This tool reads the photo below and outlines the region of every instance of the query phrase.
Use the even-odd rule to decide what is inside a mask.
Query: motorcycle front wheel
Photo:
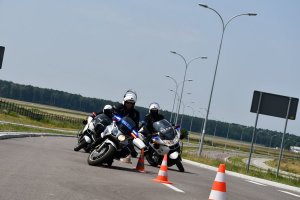
[[[83,148],[88,144],[83,138],[80,143],[79,143],[74,147],[74,151],[78,151]]]
[[[163,159],[159,157],[162,157],[157,154],[151,149],[149,149],[149,150],[145,155],[145,157],[148,163],[152,166],[156,167],[162,163],[159,161]]]
[[[109,159],[112,157],[116,150],[114,146],[112,144],[108,143],[104,143],[104,144],[97,148],[93,150],[90,154],[88,158],[88,164],[93,166],[100,165],[104,163]]]
[[[176,163],[176,165],[180,172],[184,172],[185,170],[180,159],[177,159],[175,165]]]

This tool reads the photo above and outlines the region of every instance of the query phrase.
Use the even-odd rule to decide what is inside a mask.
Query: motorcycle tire
[[[159,158],[155,160],[154,160],[152,155],[154,154],[153,150],[149,149],[149,150],[145,155],[145,157],[148,163],[152,166],[156,167],[162,163],[158,161],[160,160]]]
[[[79,142],[75,148],[74,146],[74,151],[78,151],[83,148],[87,145],[87,142],[84,140],[83,139],[80,143]]]
[[[181,160],[178,159],[176,162],[176,165],[180,172],[184,172],[185,170],[182,164]]]
[[[106,143],[93,150],[90,154],[88,158],[88,164],[94,166],[101,165],[101,164],[106,162],[106,160],[112,157],[116,150],[114,146],[112,144]],[[95,154],[99,154],[101,155],[95,156]]]
[[[91,149],[89,145],[83,148],[86,153],[90,153]]]

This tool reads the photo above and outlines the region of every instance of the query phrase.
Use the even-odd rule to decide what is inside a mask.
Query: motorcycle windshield
[[[130,135],[133,130],[134,129],[136,125],[134,121],[129,117],[126,116],[122,118],[117,124],[118,128],[122,133],[126,135]]]
[[[97,115],[94,119],[94,123],[95,131],[98,132],[103,132],[106,126],[110,125],[112,123],[112,119],[107,116],[108,115],[102,114]]]
[[[176,136],[177,133],[176,132],[170,123],[165,119],[158,121],[153,123],[153,127],[155,131],[159,132],[159,135],[162,140],[173,140]]]
[[[104,114],[101,114],[97,115],[94,119],[94,123],[95,125],[100,123],[104,125],[105,126],[110,125],[112,123],[112,119],[106,115]]]

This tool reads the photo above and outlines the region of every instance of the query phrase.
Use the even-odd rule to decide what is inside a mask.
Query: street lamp
[[[181,119],[180,124],[180,128],[182,128],[182,122],[184,114],[185,106],[184,102],[182,100],[181,103],[183,106]]]
[[[174,82],[176,86],[175,92],[173,93],[175,93],[173,103],[172,110],[170,118],[170,123],[172,121],[172,117],[173,115],[175,102],[177,95],[177,91],[178,85],[176,80],[172,77],[168,75],[165,75],[165,77],[169,78],[174,81]]]
[[[224,149],[225,150],[226,150],[228,139],[230,128],[231,124],[229,122],[228,127],[226,138]]]
[[[212,148],[214,145],[214,143],[213,143],[216,133],[218,121],[216,120],[215,119],[216,122],[214,130],[214,133],[212,141]]]
[[[278,135],[272,135],[270,141],[268,151],[268,157],[269,155],[269,151],[271,147],[273,137]]]
[[[172,77],[168,75],[166,75],[164,76],[173,80],[176,86],[175,91],[173,90],[168,89],[171,91],[174,91],[174,98],[173,103],[172,110],[170,118],[170,122],[172,122],[174,109],[175,105],[175,103],[177,95],[178,87],[184,82],[179,82],[181,83],[177,84],[177,81]],[[184,81],[187,82],[187,81],[190,82],[194,80],[189,79]],[[175,124],[175,116],[173,121],[174,121]]]
[[[240,149],[242,140],[244,131],[247,127],[238,126],[242,129],[240,140],[239,147],[239,151]]]
[[[222,24],[222,34],[220,43],[219,48],[216,65],[211,89],[209,101],[208,105],[207,112],[205,119],[204,124],[202,131],[201,142],[199,146],[198,155],[199,156],[201,155],[203,147],[205,132],[207,122],[208,118],[208,113],[209,115],[211,101],[213,92],[216,75],[218,66],[221,49],[223,40],[224,33],[227,26],[232,20],[240,16],[255,16],[258,14],[254,13],[248,13],[236,15],[229,19],[227,23],[225,24],[223,19],[221,15],[214,9],[209,7],[209,6],[203,4],[199,4],[199,6],[209,9],[213,11],[218,15],[221,20]]]
[[[185,109],[186,105],[182,102],[181,102],[183,106],[183,110],[180,123],[180,127],[182,127],[183,119]],[[190,95],[192,93],[185,93]]]
[[[201,112],[201,109],[204,109],[202,108],[199,108],[199,110],[196,110],[199,112],[200,116],[199,118],[203,117],[201,118],[204,119],[205,115]],[[200,130],[202,130],[204,124],[204,120],[201,120],[202,121]],[[199,145],[201,141],[201,132],[199,135]]]
[[[189,133],[188,134],[188,144],[190,144],[190,136],[193,122],[194,115],[194,111],[193,107],[189,106],[186,106],[192,109],[192,113],[193,113],[190,125]]]
[[[177,124],[178,118],[179,113],[181,104],[182,98],[184,87],[185,80],[186,76],[186,74],[189,64],[195,60],[200,59],[207,59],[207,57],[204,57],[202,56],[194,58],[187,62],[183,55],[180,54],[174,51],[169,51],[172,53],[179,56],[184,60],[185,66],[185,71],[184,75],[182,88],[181,91],[180,99],[178,107],[177,112],[175,123],[176,124]]]

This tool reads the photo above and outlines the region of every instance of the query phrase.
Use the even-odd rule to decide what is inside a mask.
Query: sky
[[[188,61],[201,56],[207,56],[207,59],[198,59],[191,62],[186,71],[186,79],[194,80],[185,84],[182,101],[185,106],[184,113],[201,117],[208,105],[222,32],[222,24],[218,15],[211,10],[198,6],[199,3],[206,4],[219,12],[225,23],[233,16],[250,12],[257,13],[257,16],[240,16],[231,21],[225,30],[211,104],[209,119],[213,119],[250,126],[254,126],[256,115],[250,112],[251,103],[254,90],[298,98],[300,97],[299,63],[300,29],[300,0],[273,1],[269,0],[245,0],[241,1],[231,0],[222,1],[212,0],[156,0],[148,1],[138,0],[116,1],[92,0],[88,1],[76,0],[0,0],[0,46],[6,46],[2,69],[0,71],[0,79],[28,85],[59,90],[81,95],[121,102],[126,89],[134,89],[138,96],[137,106],[147,107],[153,101],[158,102],[163,110],[172,110],[174,95],[169,89],[175,90],[175,83],[164,75],[172,76],[179,84],[178,90],[180,94],[185,70],[185,63],[181,57],[169,51],[174,51],[180,54]],[[285,123],[284,119],[260,115],[257,127],[283,132]],[[289,120],[287,129],[288,133],[300,135],[300,120],[298,115],[295,120]]]

